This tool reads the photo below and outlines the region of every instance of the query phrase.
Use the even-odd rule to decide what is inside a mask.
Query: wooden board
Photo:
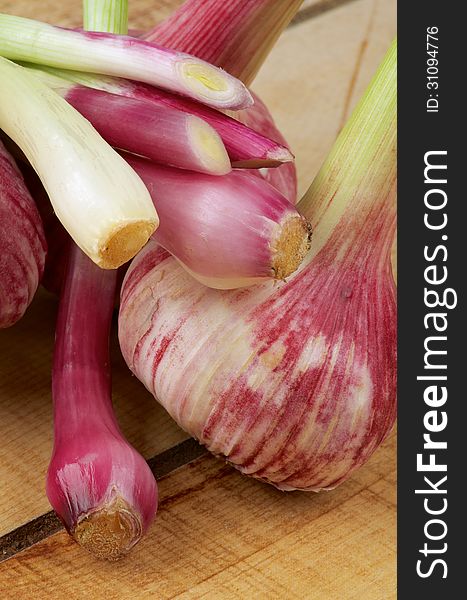
[[[0,569],[0,598],[77,598],[340,598],[395,598],[395,488],[394,435],[351,480],[330,494],[283,494],[243,477],[213,458],[204,457],[164,477],[160,483],[162,505],[150,535],[125,562],[113,566],[96,563],[59,532],[3,563]],[[395,0],[307,0],[293,25],[281,37],[252,87],[267,103],[296,154],[301,193],[307,187],[395,34]],[[22,321],[12,329],[0,333],[0,534],[12,553],[52,531],[44,514],[50,510],[44,491],[44,480],[52,445],[51,427],[50,368],[56,300],[42,291]],[[199,455],[199,451],[136,380],[127,372],[113,337],[114,397],[119,421],[127,437],[147,458],[156,457],[154,467],[159,476]],[[0,0],[0,12],[8,12],[69,26],[81,24],[80,1]],[[179,0],[130,0],[130,26],[138,28],[148,27],[180,4]]]
[[[332,492],[317,494],[299,492],[285,493],[243,476],[213,457],[204,457],[161,480],[159,486],[161,496],[157,520],[149,534],[126,560],[117,563],[100,563],[82,550],[64,533],[58,533],[0,565],[0,581],[8,598],[88,599],[224,599],[389,600],[395,597],[395,556],[394,435],[351,480]]]

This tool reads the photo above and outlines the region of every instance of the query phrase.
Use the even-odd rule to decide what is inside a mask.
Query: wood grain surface
[[[191,442],[176,446],[188,438],[126,369],[113,336],[114,398],[117,414],[125,435],[146,458],[156,457],[154,470],[160,475],[183,463],[189,463],[160,479],[161,506],[149,536],[121,563],[110,565],[95,561],[59,531],[0,564],[0,598],[114,598],[197,599],[276,598],[388,600],[395,597],[395,434],[354,477],[333,492],[319,494],[283,493],[242,476],[223,463],[207,455],[190,462],[201,451]],[[266,102],[297,157],[300,193],[307,188],[339,131],[368,82],[395,33],[395,0],[306,0],[296,20],[281,37],[252,87]],[[44,480],[52,445],[51,425],[50,370],[56,300],[42,290],[25,317],[14,329],[0,331],[0,531],[14,552],[45,536],[50,508],[44,490]],[[80,0],[0,0],[0,10],[67,26],[81,25]],[[130,27],[146,28],[169,14],[182,0],[130,0]],[[26,527],[39,523],[35,535]],[[18,542],[19,531],[29,532]]]
[[[100,563],[82,550],[64,533],[58,533],[0,565],[0,579],[8,598],[72,599],[101,598],[108,600],[133,599],[233,599],[388,600],[395,597],[395,550],[394,435],[353,478],[333,491],[316,495],[302,492],[285,493],[243,476],[213,457],[204,457],[161,480],[159,486],[161,496],[157,520],[147,537],[132,551],[132,555],[119,563]]]

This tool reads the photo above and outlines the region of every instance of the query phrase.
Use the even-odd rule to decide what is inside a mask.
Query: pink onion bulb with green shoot
[[[201,3],[197,0],[186,0],[178,10],[142,37],[148,40],[184,52],[188,52],[220,67],[238,78],[249,86],[280,35],[290,22],[302,4],[304,0],[293,0],[281,2],[274,0],[251,0],[247,2],[243,0],[205,0]],[[275,124],[272,116],[265,104],[253,93],[254,105],[235,114],[236,118],[253,129],[287,147],[286,140]],[[291,162],[286,162],[277,168],[261,170],[258,174],[278,189],[294,204],[297,200],[297,179],[295,165]]]

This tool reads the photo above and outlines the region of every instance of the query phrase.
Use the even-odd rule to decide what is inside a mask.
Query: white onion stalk
[[[62,98],[21,67],[0,57],[0,126],[20,147],[41,179],[48,194],[57,216],[78,246],[101,268],[116,268],[133,257],[147,241],[158,225],[158,217],[148,192],[141,180],[121,157],[104,141],[87,120],[83,117]]]
[[[46,242],[42,222],[37,208],[13,159],[0,141],[0,329],[11,326],[21,318],[32,300],[36,291],[43,273],[46,254]]]
[[[335,487],[366,461],[389,433],[396,415],[396,305],[390,255],[395,228],[396,146],[396,48],[394,44],[353,116],[340,135],[302,205],[315,227],[314,239],[307,263],[284,284],[266,283],[233,292],[208,289],[193,281],[164,250],[149,246],[132,262],[122,289],[119,323],[120,347],[129,367],[181,426],[215,454],[224,457],[240,470],[285,490],[299,489],[316,491]]]
[[[26,61],[63,68],[118,76],[148,83],[195,99],[210,106],[233,110],[245,108],[253,103],[252,97],[243,83],[224,71],[190,55],[174,51],[155,44],[134,38],[106,33],[78,31],[57,27],[40,22],[10,15],[0,14],[0,54],[13,60]]]

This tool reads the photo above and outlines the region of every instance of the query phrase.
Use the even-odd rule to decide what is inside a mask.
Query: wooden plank
[[[354,71],[347,94],[340,126],[345,124],[357,102],[364,92],[368,83],[366,74],[375,72],[390,43],[396,34],[396,4],[391,2],[375,1],[367,18],[364,34],[360,41],[358,54],[356,56]],[[387,23],[392,23],[393,27],[388,27]]]
[[[67,0],[60,2],[53,0],[17,0],[0,0],[0,12],[31,18],[66,27],[82,27],[82,0]],[[150,27],[168,16],[183,3],[183,0],[130,0],[129,5],[129,24],[131,28],[141,29]]]
[[[195,586],[188,591],[176,596],[177,600],[220,598],[251,598],[267,600],[273,598],[320,600],[343,598],[347,600],[366,600],[389,599],[395,597],[395,575],[394,562],[388,561],[388,553],[395,554],[395,510],[387,511],[387,504],[367,491],[363,491],[329,512],[314,520],[303,525],[299,531],[295,531],[240,561],[227,569]],[[393,532],[392,536],[387,535],[387,530]]]
[[[8,592],[4,598],[104,598],[108,599],[135,598],[167,599],[172,598],[261,598],[268,599],[281,598],[390,600],[395,597],[395,507],[388,499],[370,490],[394,467],[394,438],[393,434],[355,476],[332,492],[317,494],[299,492],[285,493],[243,476],[222,462],[209,456],[179,470],[160,481],[161,502],[156,520],[145,540],[122,562],[111,564],[97,562],[61,532],[0,565],[0,588]]]

